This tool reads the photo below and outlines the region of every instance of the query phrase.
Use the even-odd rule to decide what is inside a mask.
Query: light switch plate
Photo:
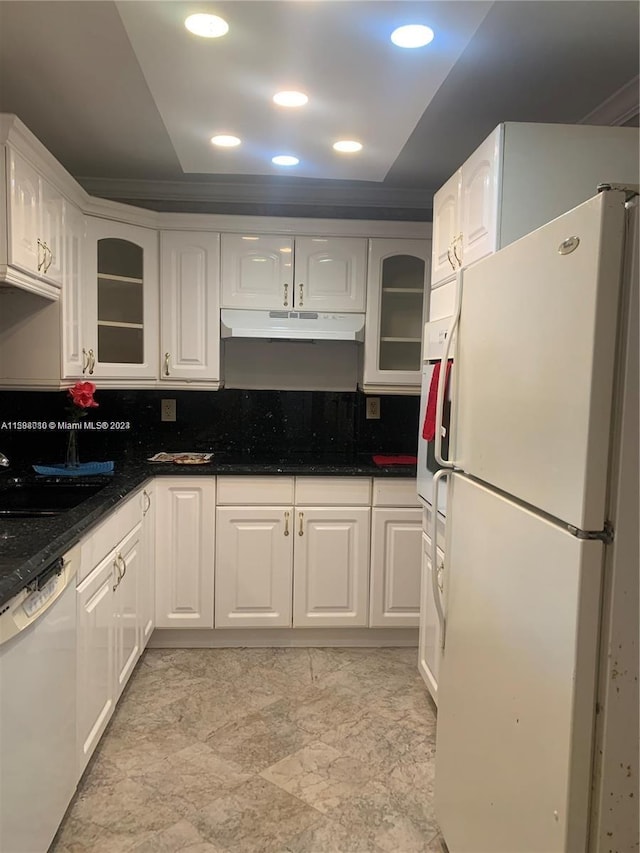
[[[176,399],[161,399],[161,421],[166,422],[176,422]]]

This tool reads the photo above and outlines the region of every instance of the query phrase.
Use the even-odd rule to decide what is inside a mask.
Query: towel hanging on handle
[[[439,360],[434,365],[428,395],[422,432],[422,438],[429,442],[435,439],[436,412],[437,396],[441,363]],[[445,398],[447,393],[449,378],[453,360],[451,359],[447,361],[444,390]]]

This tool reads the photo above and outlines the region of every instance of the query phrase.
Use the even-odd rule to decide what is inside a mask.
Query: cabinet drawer
[[[140,489],[131,496],[104,521],[91,530],[81,542],[80,563],[77,582],[81,582],[93,570],[109,551],[115,548],[134,527],[142,521],[143,505],[142,496],[144,491]]]
[[[421,507],[421,504],[417,495],[416,480],[413,478],[394,480],[390,479],[374,478],[373,483],[373,506]]]
[[[345,506],[356,505],[369,506],[371,498],[371,478],[337,477],[297,477],[295,489],[295,506],[312,505],[336,505]]]
[[[269,476],[261,477],[239,476],[226,476],[217,478],[217,505],[291,505],[294,501],[294,478],[285,476]]]

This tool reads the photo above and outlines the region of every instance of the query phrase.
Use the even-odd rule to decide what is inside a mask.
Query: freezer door
[[[595,694],[595,678],[603,543],[579,540],[555,524],[459,474],[451,476],[445,557],[445,644],[440,667],[435,790],[436,814],[450,853],[585,853]]]
[[[454,390],[453,458],[460,469],[583,530],[602,530],[604,523],[615,348],[624,223],[623,193],[607,191],[464,271]]]

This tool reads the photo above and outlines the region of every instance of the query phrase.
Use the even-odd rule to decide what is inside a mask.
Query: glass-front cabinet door
[[[88,217],[86,278],[87,290],[84,342],[85,376],[112,378],[155,378],[158,371],[158,235],[154,230]]]
[[[429,279],[429,262],[430,244],[428,240],[370,239],[367,293],[367,313],[365,341],[364,390],[394,393],[420,393],[422,335],[424,319],[425,288]]]

